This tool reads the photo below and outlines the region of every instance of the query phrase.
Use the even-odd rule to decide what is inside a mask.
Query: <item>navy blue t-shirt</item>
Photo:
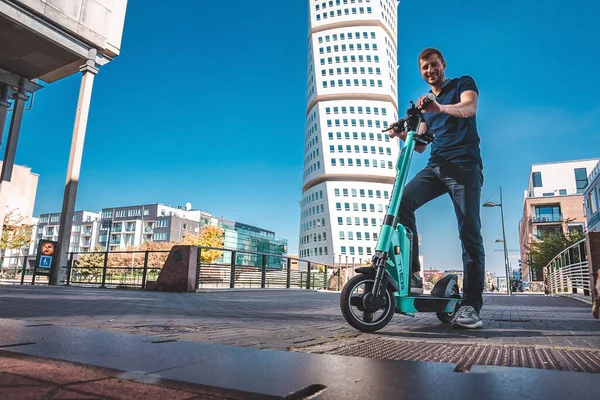
[[[483,168],[479,145],[480,139],[477,128],[475,116],[467,118],[459,118],[443,113],[423,113],[423,119],[427,124],[430,132],[434,134],[435,138],[431,145],[431,152],[428,166],[434,166],[444,164],[471,165],[478,165]],[[438,104],[448,105],[460,103],[460,94],[468,90],[472,90],[480,94],[473,77],[466,75],[458,78],[448,79],[437,97]]]

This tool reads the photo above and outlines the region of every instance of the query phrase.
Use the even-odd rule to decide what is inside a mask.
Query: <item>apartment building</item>
[[[189,202],[185,209],[181,207],[173,207],[159,204],[134,205],[109,208],[103,208],[100,213],[101,222],[98,243],[104,247],[108,247],[112,251],[126,248],[130,246],[138,246],[147,241],[158,242],[170,242],[182,240],[186,231],[195,234],[199,233],[203,213],[198,210],[192,210]]]
[[[600,232],[600,161],[593,169],[588,178],[589,183],[584,192],[584,201],[585,213],[587,224],[587,230],[590,232]]]
[[[523,214],[519,224],[520,253],[522,262],[522,278],[525,282],[543,280],[540,271],[530,270],[528,261],[529,259],[527,249],[534,241],[543,240],[544,235],[563,230],[566,234],[576,230],[582,233],[586,231],[587,221],[584,209],[584,195],[588,182],[588,177],[597,165],[600,159],[590,159],[588,160],[581,160],[536,164],[531,167],[527,189],[524,193],[523,204]]]
[[[309,19],[306,100],[305,153],[300,212],[299,256],[315,262],[330,263],[341,258],[370,259],[376,246],[380,227],[395,179],[395,166],[399,150],[397,141],[381,131],[398,117],[397,93],[397,2],[392,0],[353,3],[309,1]]]
[[[69,252],[88,252],[93,250],[97,244],[99,228],[100,214],[94,212],[82,210],[74,212],[70,241],[69,242]],[[48,213],[40,215],[36,228],[36,239],[34,249],[35,250],[40,239],[58,241],[58,237],[61,213]]]

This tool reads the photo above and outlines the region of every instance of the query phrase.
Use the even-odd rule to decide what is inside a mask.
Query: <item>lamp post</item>
[[[503,208],[502,192],[502,188],[500,186],[500,202],[501,203],[497,204],[493,202],[485,202],[482,207],[500,207],[501,211],[502,230],[503,238],[502,240],[504,247],[505,269],[507,286],[507,294],[510,295],[511,293],[509,273],[509,269],[508,254],[506,240],[504,219]],[[497,243],[501,240],[496,240]]]

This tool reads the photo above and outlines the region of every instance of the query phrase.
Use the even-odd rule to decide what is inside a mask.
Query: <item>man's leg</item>
[[[481,233],[480,206],[481,188],[483,184],[483,175],[479,167],[472,168],[463,168],[441,169],[440,174],[450,191],[450,195],[454,205],[458,223],[459,236],[462,244],[463,268],[463,300],[462,304],[466,311],[468,306],[472,307],[477,314],[476,316],[470,316],[473,321],[477,319],[483,304],[482,294],[484,289],[485,267],[485,255]],[[466,327],[478,327],[482,325],[480,321],[475,322]]]
[[[420,272],[418,237],[415,214],[416,210],[428,202],[448,192],[446,187],[430,167],[427,167],[422,170],[405,186],[401,202],[399,216],[399,222],[413,233],[411,269],[413,274]]]

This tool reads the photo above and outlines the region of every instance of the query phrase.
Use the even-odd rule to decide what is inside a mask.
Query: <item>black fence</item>
[[[306,260],[279,255],[239,250],[205,247],[200,246],[196,263],[196,289],[231,288],[290,288],[340,290],[358,265],[331,265],[319,264]],[[169,250],[142,250],[138,251],[82,252],[68,253],[68,264],[62,267],[65,271],[63,284],[77,286],[86,286],[108,288],[123,288],[142,289],[146,287],[148,282],[157,280],[161,270],[169,254]],[[47,276],[34,276],[35,255],[16,257],[4,257],[0,272],[0,279],[6,283],[37,284],[47,283]],[[203,253],[216,252],[222,253],[218,260],[227,260],[230,262],[203,262]],[[254,260],[253,265],[246,265],[249,259]]]

